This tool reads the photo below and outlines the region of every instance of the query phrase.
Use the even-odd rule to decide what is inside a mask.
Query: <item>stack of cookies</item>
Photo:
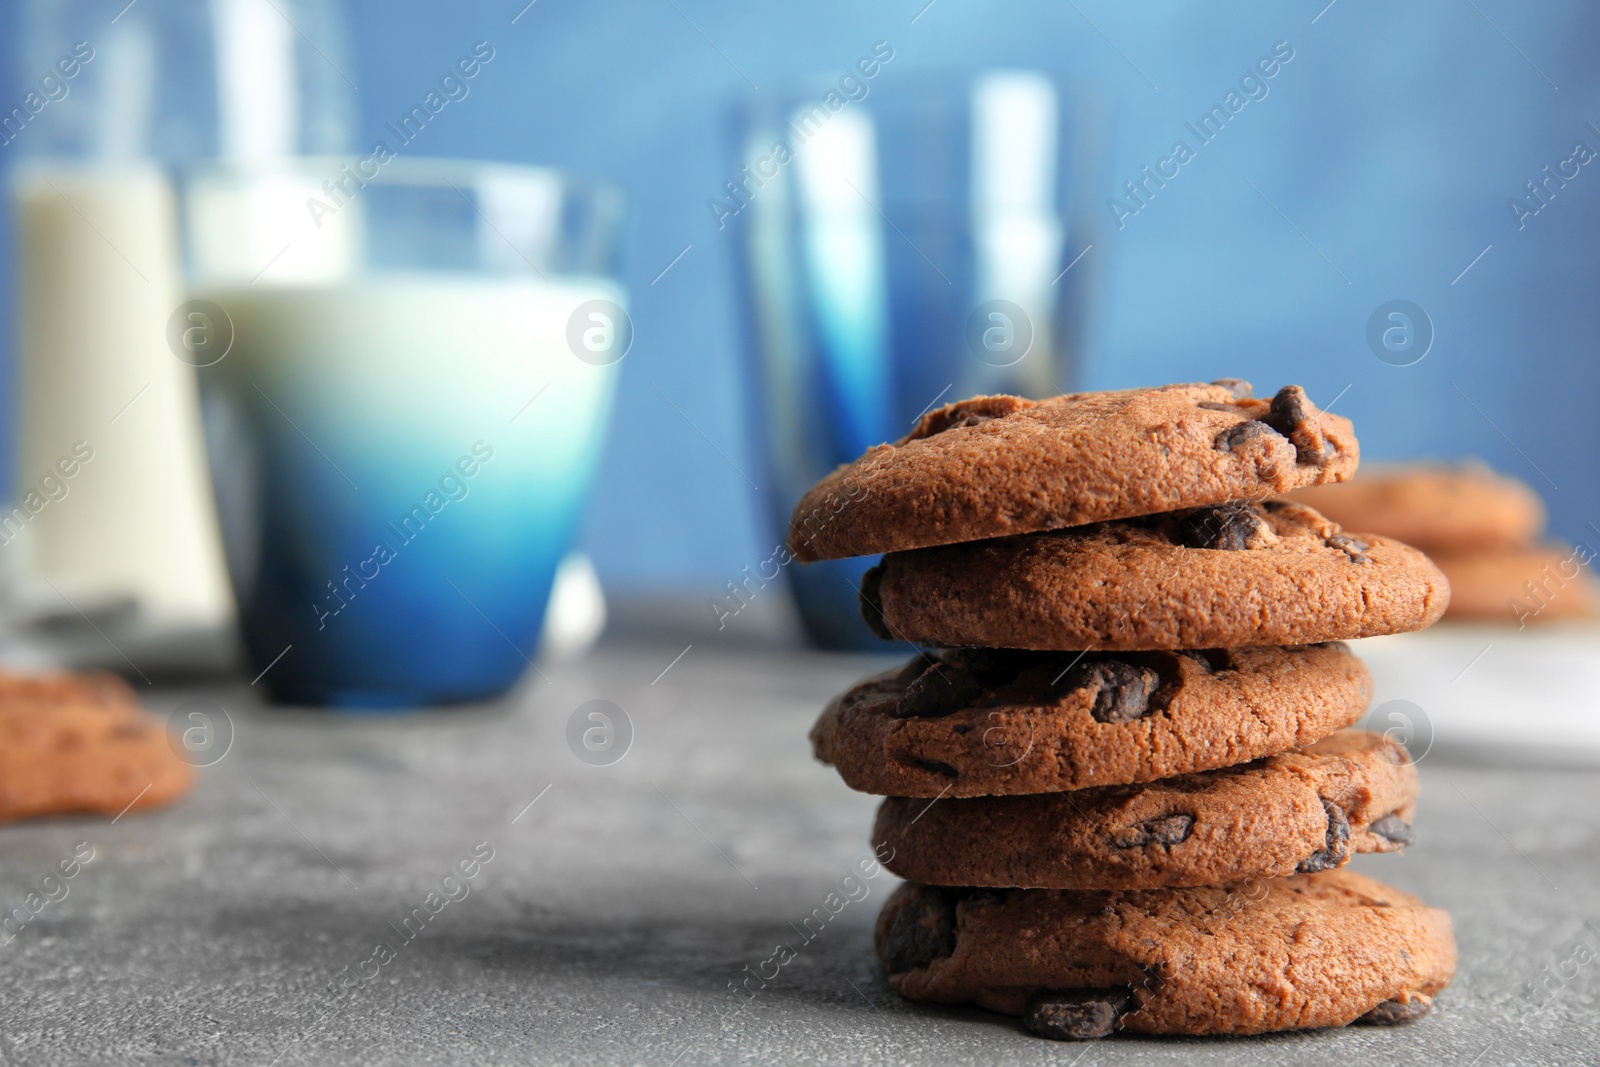
[[[1544,504],[1534,489],[1475,460],[1452,465],[1415,463],[1367,470],[1353,483],[1311,486],[1292,495],[1344,526],[1394,537],[1425,551],[1447,576],[1452,591],[1446,618],[1518,623],[1600,616],[1600,588],[1589,567],[1596,553],[1587,544],[1569,545],[1548,537]]]
[[[790,529],[791,550],[801,561],[888,552],[861,584],[862,613],[880,636],[924,647],[907,666],[865,680],[830,704],[811,734],[816,753],[857,790],[884,796],[873,839],[888,868],[907,879],[879,916],[876,947],[894,989],[912,1000],[974,1004],[1019,1016],[1041,1037],[1084,1039],[1113,1033],[1244,1033],[1417,1018],[1454,973],[1455,949],[1448,914],[1342,867],[1352,853],[1394,851],[1409,843],[1418,776],[1402,745],[1352,728],[1370,702],[1370,674],[1341,641],[1427,627],[1446,609],[1448,582],[1421,552],[1383,536],[1354,535],[1279,493],[1351,477],[1359,456],[1349,421],[1316,410],[1297,385],[1258,400],[1245,382],[1224,382],[1051,398],[977,397],[926,415],[911,434],[835,471],[801,501]]]

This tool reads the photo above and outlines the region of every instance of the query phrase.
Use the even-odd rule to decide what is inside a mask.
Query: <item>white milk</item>
[[[200,372],[242,402],[259,406],[263,397],[275,407],[262,417],[285,420],[277,430],[292,442],[302,433],[354,482],[369,505],[386,482],[407,493],[421,492],[416,475],[447,463],[475,440],[488,440],[496,450],[495,469],[512,474],[523,491],[546,489],[561,497],[584,484],[597,458],[618,367],[583,363],[568,346],[568,325],[575,311],[592,299],[624,304],[623,290],[603,278],[545,281],[526,276],[460,273],[382,275],[336,284],[268,284],[196,290],[193,295],[220,305],[233,323],[233,348],[221,362]]]
[[[223,623],[232,613],[206,467],[194,372],[168,349],[167,320],[181,300],[173,198],[165,178],[153,168],[81,170],[32,168],[19,173],[14,188],[18,236],[20,435],[17,450],[15,506],[2,528],[0,553],[16,553],[24,581],[33,567],[69,597],[93,602],[132,594],[152,621],[182,625]],[[61,474],[78,441],[93,451],[69,479]]]

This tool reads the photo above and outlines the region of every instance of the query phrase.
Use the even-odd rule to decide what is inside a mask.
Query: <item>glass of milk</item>
[[[206,466],[195,370],[173,358],[164,334],[169,314],[183,299],[170,163],[202,159],[250,160],[346,151],[353,142],[356,105],[343,0],[118,0],[22,0],[6,7],[6,42],[20,76],[0,104],[0,158],[9,174],[0,187],[16,225],[13,490],[0,509],[0,591],[10,636],[49,663],[126,671],[138,682],[162,672],[219,669],[230,662],[233,609]],[[464,53],[448,80],[458,98],[482,60]]]
[[[178,179],[187,298],[166,324],[173,353],[197,368],[214,488],[245,645],[263,684],[284,701],[349,707],[380,707],[479,700],[502,694],[531,666],[556,567],[572,541],[600,452],[617,375],[633,336],[613,267],[620,198],[615,191],[548,170],[483,163],[402,158],[382,145],[369,155],[193,169]]]

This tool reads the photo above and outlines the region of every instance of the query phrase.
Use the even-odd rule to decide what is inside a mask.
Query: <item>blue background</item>
[[[879,80],[919,67],[1023,66],[1107,88],[1117,107],[1101,201],[1158,158],[1277,41],[1289,41],[1296,58],[1122,231],[1109,222],[1085,266],[1099,271],[1100,294],[1080,386],[1095,389],[1239,375],[1266,392],[1293,380],[1355,421],[1366,458],[1479,455],[1545,493],[1556,533],[1600,542],[1595,420],[1600,162],[1584,167],[1520,232],[1507,201],[1581,139],[1600,150],[1600,66],[1593,62],[1600,12],[1593,4],[1494,0],[1396,5],[1348,0],[1279,3],[982,3],[954,0],[778,5],[705,0],[537,1],[512,24],[524,1],[444,4],[362,0],[351,7],[363,144],[415,101],[480,38],[498,51],[463,102],[451,105],[410,148],[418,153],[552,164],[613,179],[626,188],[632,208],[626,262],[637,339],[625,365],[616,418],[583,537],[610,591],[714,591],[772,551],[762,504],[718,449],[745,471],[760,471],[734,294],[731,231],[717,232],[705,203],[727,178],[723,147],[729,100],[812,71],[840,71],[882,39],[897,51]],[[1402,369],[1380,362],[1365,344],[1366,320],[1380,303],[1412,299],[1430,315],[1438,336],[1424,361]],[[3,57],[7,100],[20,100],[22,75],[13,54]],[[0,40],[15,41],[16,3],[5,2]]]

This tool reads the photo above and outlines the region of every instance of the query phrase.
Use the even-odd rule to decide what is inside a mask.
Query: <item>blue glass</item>
[[[1089,196],[1099,169],[1105,106],[1092,95],[1066,92],[1045,75],[1017,70],[955,75],[897,70],[887,45],[842,74],[753,99],[738,116],[731,174],[711,213],[739,234],[747,335],[770,489],[763,494],[774,533],[781,538],[798,497],[829,470],[909,431],[928,409],[982,392],[1042,397],[1068,390],[1076,375],[1088,292],[1097,271]],[[882,648],[859,618],[856,589],[873,557],[784,567],[802,622],[816,644],[830,649]]]
[[[365,185],[337,184],[349,161],[310,160],[240,170],[194,170],[181,182],[190,299],[174,320],[199,375],[214,484],[245,646],[263,681],[281,701],[347,707],[385,707],[481,700],[509,689],[531,664],[557,564],[570,546],[597,464],[619,366],[631,337],[621,290],[610,277],[618,198],[547,171],[433,161],[389,161]]]

